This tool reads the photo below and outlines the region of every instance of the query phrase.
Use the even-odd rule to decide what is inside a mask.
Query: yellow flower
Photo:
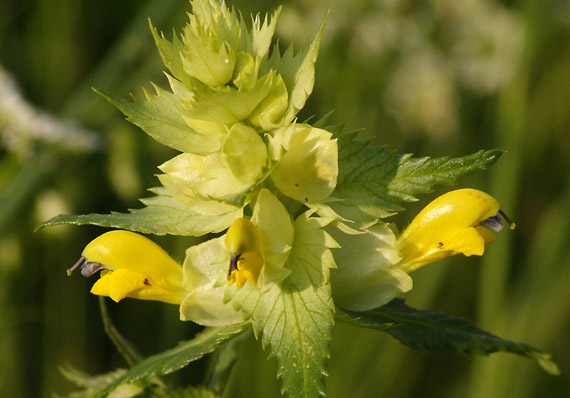
[[[247,280],[252,286],[257,286],[259,279],[262,289],[270,283],[276,283],[286,277],[290,272],[282,267],[286,261],[292,246],[294,230],[289,214],[281,202],[266,189],[262,189],[258,195],[251,220],[246,218],[239,218],[234,221],[228,230],[224,240],[225,246],[230,256],[228,275],[228,285],[235,283],[238,290],[242,288]]]
[[[261,189],[257,196],[251,219],[236,218],[225,235],[201,243],[187,249],[183,267],[184,271],[183,285],[188,293],[180,307],[181,320],[189,320],[207,326],[218,326],[238,323],[244,320],[242,313],[236,311],[228,297],[234,294],[237,289],[265,291],[290,275],[290,270],[284,267],[292,249],[294,234],[294,227],[286,208],[268,189]]]
[[[484,225],[496,231],[502,229],[502,224],[499,215],[503,216],[512,230],[515,226],[500,209],[498,202],[492,197],[484,192],[472,189],[462,189],[449,192],[439,197],[426,206],[414,219],[398,239],[397,247],[402,259],[399,266],[406,272],[411,272],[431,262],[439,260],[461,253],[467,256],[484,254],[484,246],[496,240],[492,234]]]
[[[107,296],[117,302],[127,297],[145,300],[153,300],[176,304],[180,304],[187,293],[182,286],[183,276],[182,267],[161,248],[153,242],[138,234],[128,231],[116,230],[104,234],[96,238],[86,246],[78,262],[68,270],[68,275],[80,266],[82,275],[88,277],[101,270],[101,277],[93,286],[90,292],[96,295]]]
[[[263,263],[263,259],[261,254],[258,233],[256,228],[250,220],[246,218],[239,218],[234,221],[228,230],[225,239],[225,244],[230,254],[230,263],[228,273],[228,285],[236,284],[238,290],[242,288],[246,281],[249,281],[252,285],[256,286]]]

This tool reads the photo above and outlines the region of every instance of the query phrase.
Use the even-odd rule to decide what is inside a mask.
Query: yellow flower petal
[[[225,239],[226,246],[229,252],[235,254],[239,254],[251,251],[259,251],[259,239],[257,229],[249,219],[245,218],[237,218],[232,224],[228,230]]]
[[[142,236],[132,232],[119,230],[105,233],[88,244],[82,254],[84,261],[80,260],[76,266],[81,266],[83,275],[89,276],[100,270],[102,271],[100,280],[95,283],[91,291],[93,294],[107,296],[118,302],[126,297],[148,300],[156,300],[176,304],[180,304],[187,292],[182,286],[182,267],[175,261],[161,248],[153,242]]]
[[[255,286],[257,285],[257,281],[263,265],[263,259],[260,252],[251,252],[243,253],[238,261],[237,266],[239,272],[240,278],[237,282],[237,288],[239,289],[242,287],[246,280],[250,283]]]
[[[239,290],[247,281],[263,290],[268,285],[279,282],[287,277],[291,271],[283,267],[290,253],[293,242],[294,229],[288,212],[279,200],[266,189],[262,189],[258,194],[251,219],[243,218],[236,219],[227,232],[225,239],[225,245],[231,256],[228,274],[228,285],[235,283]]]
[[[135,293],[139,290],[145,288],[145,283],[146,277],[142,274],[124,269],[118,269],[115,271],[109,271],[102,273],[101,277],[93,286],[91,290],[92,294],[107,296],[117,302]]]
[[[462,189],[460,190],[452,191],[439,197],[426,206],[414,219],[398,240],[397,246],[402,257],[401,267],[405,272],[410,272],[428,263],[449,257],[461,253],[467,256],[483,254],[485,245],[494,241],[493,234],[479,225],[500,213],[500,206],[494,198],[484,192],[472,189]]]
[[[225,240],[226,247],[230,253],[231,257],[228,274],[228,285],[236,284],[238,290],[242,288],[247,280],[253,285],[256,286],[263,264],[263,260],[260,250],[258,233],[256,228],[250,220],[246,218],[240,218],[235,220],[228,230]]]

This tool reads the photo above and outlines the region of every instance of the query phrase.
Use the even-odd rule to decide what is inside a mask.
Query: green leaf
[[[279,6],[277,10],[273,14],[270,19],[267,13],[262,24],[262,18],[258,15],[252,19],[253,21],[251,32],[246,29],[242,30],[243,40],[245,46],[247,46],[246,51],[255,56],[256,60],[264,58],[268,53],[271,42],[274,35],[278,19],[283,6]],[[241,25],[243,26],[246,24],[242,21]]]
[[[59,215],[39,225],[36,230],[49,226],[64,224],[81,225],[95,225],[129,230],[144,233],[162,235],[169,234],[187,236],[199,236],[213,232],[220,232],[228,227],[234,220],[242,216],[242,209],[240,208],[218,215],[201,214],[180,203],[170,196],[164,188],[157,188],[152,190],[157,196],[140,200],[147,207],[132,210],[128,213],[95,214],[79,215]]]
[[[268,58],[266,68],[275,70],[283,78],[289,94],[289,106],[284,116],[282,125],[288,124],[292,121],[299,110],[303,108],[307,99],[312,92],[314,84],[315,67],[321,40],[328,18],[330,10],[321,25],[317,34],[311,43],[300,53],[294,55],[293,45],[290,45],[285,52],[281,55],[277,45],[273,50],[270,57]]]
[[[417,200],[415,195],[430,192],[436,184],[454,185],[459,178],[485,169],[495,163],[504,152],[499,150],[482,150],[467,156],[456,158],[445,157],[433,159],[428,157],[413,159],[411,154],[400,155],[383,147],[369,147],[369,140],[359,140],[353,139],[357,132],[353,132],[339,136],[339,173],[336,188],[332,195],[344,201],[330,206],[342,214],[350,211],[349,207],[357,208],[374,217],[383,218],[402,210],[401,202],[411,202]]]
[[[94,90],[120,110],[126,116],[127,120],[140,128],[154,139],[162,144],[170,147],[179,151],[204,155],[219,151],[225,135],[216,130],[199,131],[189,125],[184,119],[180,108],[184,102],[175,94],[155,86],[156,96],[145,90],[146,101],[139,101],[135,99],[127,99],[117,98],[109,94]],[[176,84],[175,79],[169,79],[172,85]],[[174,89],[181,90],[181,86],[179,83]]]
[[[173,37],[172,42],[167,40],[162,32],[159,34],[158,30],[153,25],[149,19],[149,24],[151,32],[164,64],[170,71],[174,77],[181,81],[187,81],[188,77],[185,72],[183,67],[181,53],[184,49],[184,45],[178,38],[175,32],[173,32]]]
[[[316,397],[325,395],[326,361],[329,357],[329,342],[332,330],[334,309],[329,281],[329,269],[335,266],[333,258],[329,248],[337,246],[331,237],[321,229],[331,221],[323,218],[310,218],[306,213],[295,221],[295,236],[292,250],[285,267],[291,270],[291,274],[283,281],[262,292],[247,285],[235,294],[233,304],[251,317],[254,331],[257,337],[261,337],[263,346],[270,346],[271,355],[277,357],[279,366],[278,374],[283,380],[281,392],[293,397]]]
[[[59,368],[60,373],[67,379],[82,389],[66,396],[69,398],[91,398],[125,375],[127,371],[124,369],[120,369],[103,374],[94,376],[83,373],[69,365],[64,365]],[[145,384],[140,382],[129,384],[116,384],[111,391],[115,397],[131,398],[137,396],[145,390]]]
[[[454,317],[444,313],[417,309],[405,305],[402,299],[394,299],[389,303],[374,310],[362,312],[345,311],[350,318],[346,320],[353,324],[363,327],[384,331],[404,344],[417,350],[444,353],[456,353],[486,355],[496,352],[507,352],[528,357],[537,360],[544,370],[552,374],[560,374],[557,365],[551,360],[549,355],[526,344],[505,340],[481,329],[465,318]]]
[[[120,377],[114,380],[103,390],[96,397],[105,397],[119,385],[131,383],[139,380],[172,373],[186,366],[190,363],[201,358],[205,355],[212,352],[219,346],[228,340],[237,336],[241,333],[249,328],[249,323],[225,327],[207,328],[193,339],[185,342],[181,342],[178,346],[174,348],[147,358],[134,366]]]
[[[217,398],[221,397],[214,392],[205,387],[187,387],[187,388],[172,390],[161,391],[160,394],[153,395],[157,397],[180,398]]]
[[[109,393],[109,397],[118,398],[150,397],[155,398],[221,398],[215,392],[203,386],[170,389],[157,379],[157,383],[139,381],[132,383],[119,384]],[[67,398],[92,398],[103,391],[108,385],[126,374],[127,370],[121,369],[99,375],[89,375],[79,371],[68,365],[64,365],[59,368],[61,374],[68,380],[83,389],[71,393],[65,396]],[[53,394],[54,398],[59,398],[59,395]]]

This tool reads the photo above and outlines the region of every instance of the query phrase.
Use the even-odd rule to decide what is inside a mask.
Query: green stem
[[[105,332],[123,358],[127,361],[128,365],[132,367],[143,359],[142,355],[138,351],[132,344],[121,335],[114,325],[111,319],[105,303],[105,298],[99,295],[99,305],[104,328]]]

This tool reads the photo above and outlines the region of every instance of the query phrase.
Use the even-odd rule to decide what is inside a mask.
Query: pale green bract
[[[289,275],[289,271],[283,267],[290,254],[292,248],[294,237],[294,228],[289,214],[283,204],[269,191],[263,188],[258,195],[251,220],[258,230],[261,249],[264,260],[264,268],[259,276],[258,285],[261,290],[273,283],[277,283],[284,279]]]
[[[187,74],[212,87],[224,85],[231,80],[236,60],[236,48],[239,44],[240,38],[240,31],[236,15],[232,13],[225,7],[213,8],[202,2],[193,2],[194,13],[190,15],[190,22],[184,29],[183,37],[182,66]]]
[[[227,269],[230,258],[224,244],[224,236],[190,247],[186,252],[186,258],[184,262],[184,279],[183,286],[189,292],[180,306],[180,319],[192,321],[207,326],[219,326],[235,324],[243,321],[242,315],[234,309],[230,303],[223,304],[224,286],[217,286],[216,283],[227,274]]]
[[[195,0],[191,2],[194,12],[190,16],[190,23],[184,28],[181,40],[175,35],[170,42],[151,25],[151,31],[164,63],[171,73],[167,74],[172,94],[155,86],[156,95],[147,94],[147,98],[144,102],[120,100],[108,97],[129,119],[160,142],[181,151],[203,155],[219,151],[225,134],[224,125],[228,130],[234,123],[248,122],[260,132],[272,130],[290,124],[312,91],[314,80],[314,67],[324,24],[310,46],[302,52],[295,55],[291,46],[282,56],[276,46],[269,56],[269,51],[280,9],[263,21],[258,15],[254,20],[252,28],[248,29],[242,18],[223,4],[202,0]],[[163,120],[162,110],[167,106],[171,121],[167,130],[158,122]]]
[[[264,18],[256,15],[250,29],[239,14],[221,2],[206,0],[191,0],[193,11],[180,37],[175,34],[169,41],[150,24],[152,34],[168,73],[169,91],[153,84],[155,94],[145,90],[145,100],[115,98],[108,94],[100,93],[126,115],[127,119],[159,142],[183,153],[159,166],[162,173],[158,177],[162,184],[185,211],[185,217],[207,217],[212,226],[210,231],[202,225],[195,235],[219,231],[219,225],[228,225],[228,214],[241,214],[244,208],[254,201],[261,188],[279,189],[284,195],[306,204],[320,202],[330,195],[335,186],[338,173],[337,144],[328,131],[294,122],[297,114],[314,88],[314,66],[326,18],[315,38],[306,49],[295,55],[292,45],[281,55],[277,45],[270,49],[280,10]],[[130,224],[134,215],[102,217],[95,215],[79,220],[84,224],[91,218],[101,225],[108,220],[109,225]],[[169,208],[163,207],[164,216],[168,218]],[[293,174],[299,178],[292,180],[287,176]]]
[[[332,134],[326,131],[303,124],[292,124],[291,126],[279,130],[272,139],[270,152],[272,156],[278,159],[277,165],[271,174],[271,178],[278,189],[286,195],[303,203],[316,202],[326,199],[333,191],[336,185],[338,173],[338,148],[336,139],[332,139]]]
[[[183,153],[165,163],[159,167],[165,174],[158,176],[160,181],[169,191],[175,199],[187,206],[208,214],[219,214],[225,212],[233,206],[225,202],[233,200],[248,191],[249,185],[242,182],[236,177],[221,154],[212,154],[205,156]]]
[[[346,229],[342,230],[336,227],[326,228],[343,249],[333,251],[338,268],[331,271],[331,280],[334,302],[341,308],[354,311],[364,311],[373,309],[387,303],[399,294],[408,291],[412,288],[412,278],[397,266],[401,258],[396,248],[396,236],[388,224],[380,223],[369,228],[359,231],[348,233]]]
[[[239,123],[233,126],[229,131],[222,148],[222,153],[229,167],[238,180],[250,186],[254,184],[262,173],[262,169],[267,166],[268,160],[267,149],[263,140],[253,129],[243,124]]]
[[[266,147],[261,137],[251,128],[239,122],[231,128],[227,135],[221,152],[203,156],[187,153],[179,155],[159,167],[165,174],[158,176],[161,182],[177,200],[191,207],[199,206],[223,211],[229,205],[221,202],[231,203],[238,206],[243,206],[247,193],[252,186],[256,184],[268,162]]]

